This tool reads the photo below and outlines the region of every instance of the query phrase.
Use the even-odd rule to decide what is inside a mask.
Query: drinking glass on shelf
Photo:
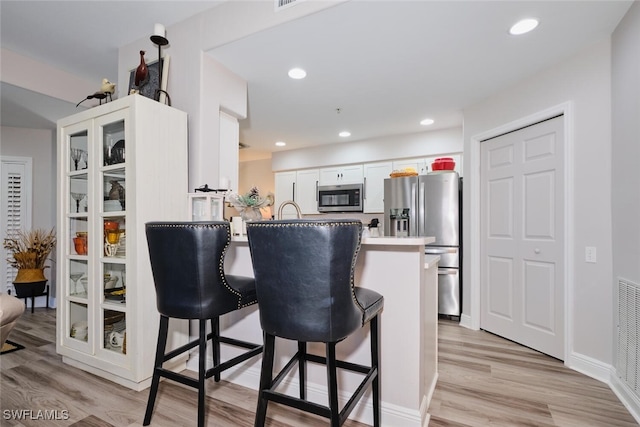
[[[85,198],[86,194],[82,193],[78,193],[72,192],[71,194],[72,198],[76,201],[76,212],[79,213],[79,209],[80,201]]]
[[[70,149],[71,153],[71,158],[74,162],[75,170],[78,171],[79,161],[84,158],[83,157],[85,151],[77,148],[72,148]]]
[[[81,272],[79,273],[71,273],[70,276],[71,281],[72,279],[73,285],[73,290],[70,292],[72,295],[77,294],[78,286],[78,282],[80,278],[85,274]]]

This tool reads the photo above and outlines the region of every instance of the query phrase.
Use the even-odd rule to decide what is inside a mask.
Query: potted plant
[[[254,186],[250,190],[250,191],[243,195],[236,194],[234,193],[229,195],[229,201],[239,212],[244,221],[258,220],[263,218],[260,209],[273,205],[274,197],[272,193],[270,193],[265,197],[260,196],[258,188]]]
[[[55,230],[47,231],[39,228],[28,231],[18,230],[9,237],[4,239],[3,246],[11,255],[7,260],[12,267],[18,269],[17,275],[13,283],[18,297],[22,297],[43,294],[47,280],[44,275],[45,263],[56,244]]]

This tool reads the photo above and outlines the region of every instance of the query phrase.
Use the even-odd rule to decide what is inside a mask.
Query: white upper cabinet
[[[411,159],[405,159],[393,161],[393,170],[402,170],[406,168],[413,168],[417,173],[422,174],[426,173],[425,168],[425,162],[424,158],[413,158]]]
[[[317,187],[319,183],[319,173],[318,169],[310,169],[306,170],[281,172],[275,173],[275,201],[273,211],[277,216],[277,210],[283,202],[290,200],[294,201],[300,208],[302,214],[317,214]],[[296,218],[295,208],[292,206],[286,206],[283,210],[283,219],[287,219]]]
[[[275,173],[275,194],[273,211],[274,215],[277,214],[277,209],[284,201],[293,200],[295,199],[296,171],[288,171],[284,172],[279,172]]]
[[[454,159],[455,164],[454,171],[458,172],[459,176],[462,176],[463,165],[462,162],[462,154],[448,154],[446,155],[441,155],[426,157],[424,160],[424,167],[427,172],[419,172],[421,174],[433,171],[432,167],[432,163],[438,158],[447,157]]]
[[[372,163],[364,164],[364,213],[384,213],[384,202],[383,198],[384,194],[384,179],[388,178],[393,169],[392,166],[392,162],[382,162],[378,163]]]
[[[452,158],[455,162],[455,167],[454,169],[461,177],[463,168],[462,161],[462,154],[458,153],[459,154],[445,154],[419,158],[415,158],[396,160],[393,161],[393,170],[401,170],[409,167],[414,168],[416,172],[421,175],[434,171],[432,169],[432,164],[437,158],[446,157]]]
[[[359,184],[363,183],[363,164],[358,164],[356,165],[339,166],[320,169],[320,174],[319,185],[326,185]]]
[[[296,202],[299,206],[302,214],[318,214],[317,205],[317,188],[319,184],[319,173],[318,169],[311,169],[307,170],[301,170],[296,172]]]
[[[363,184],[363,213],[384,213],[384,179],[389,178],[392,171],[412,167],[420,174],[426,174],[432,171],[432,163],[439,157],[451,157],[455,162],[455,169],[462,177],[462,153],[424,157],[342,166],[329,167],[318,169],[303,169],[295,171],[275,172],[275,198],[274,215],[282,202],[289,200],[293,200],[300,206],[302,214],[318,214],[317,207],[318,186],[353,184]],[[283,218],[295,218],[295,210],[291,207],[286,207],[283,211]]]

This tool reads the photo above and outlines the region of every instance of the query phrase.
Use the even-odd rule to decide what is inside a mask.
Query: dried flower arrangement
[[[229,195],[229,201],[239,212],[241,217],[245,220],[255,220],[263,218],[260,212],[261,208],[267,207],[273,205],[274,201],[274,196],[272,193],[268,193],[266,197],[261,197],[258,188],[254,186],[246,194],[242,195],[235,193]]]
[[[270,206],[274,203],[274,197],[272,193],[270,193],[265,197],[261,197],[259,193],[259,189],[254,186],[245,195],[233,194],[229,195],[229,199],[231,204],[237,209],[255,208],[257,209]]]
[[[3,247],[10,252],[12,256],[7,260],[12,267],[19,269],[44,269],[47,258],[57,243],[54,228],[49,231],[40,228],[27,231],[19,230],[13,235],[4,239]]]

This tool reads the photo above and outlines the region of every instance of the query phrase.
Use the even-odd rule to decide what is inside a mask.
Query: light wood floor
[[[470,331],[450,321],[440,320],[439,381],[429,411],[432,415],[429,427],[500,426],[634,426],[638,425],[606,385],[565,368],[561,362],[485,332]],[[64,364],[55,351],[55,309],[36,308],[35,313],[25,312],[9,339],[24,345],[26,349],[0,356],[0,426],[76,426],[99,427],[141,426],[149,390],[136,392]],[[253,426],[256,392],[224,381],[218,384],[208,381],[207,425],[220,427]],[[151,426],[192,426],[196,424],[196,391],[164,381],[161,385]],[[274,404],[269,404],[268,427],[327,426],[326,420],[294,411]],[[45,421],[38,419],[14,420],[5,418],[6,410],[31,410],[34,419],[38,410],[68,411],[69,420]],[[364,427],[360,424],[348,421],[344,427]]]

